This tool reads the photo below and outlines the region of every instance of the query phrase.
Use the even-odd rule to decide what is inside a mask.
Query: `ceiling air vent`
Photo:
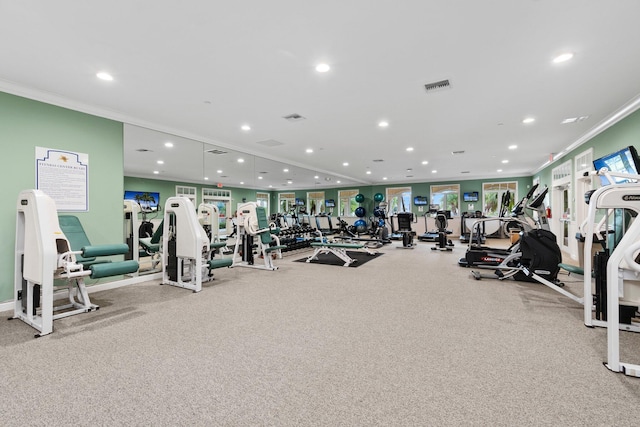
[[[456,151],[452,151],[451,154],[453,155],[457,155],[465,153],[465,150],[458,150]]]
[[[425,87],[426,92],[432,92],[445,89],[450,88],[450,83],[448,79],[444,80],[438,81],[437,82],[429,83],[424,85]]]
[[[142,148],[138,149],[135,150],[135,151],[143,153],[146,152],[152,152],[153,150]]]
[[[266,140],[255,142],[258,144],[268,147],[273,147],[283,145],[285,145],[281,142],[276,140],[270,139]]]
[[[373,162],[380,163],[378,162],[382,162],[385,160],[381,159],[374,159]]]
[[[466,174],[470,173],[470,171],[461,171],[461,174]]]
[[[298,121],[305,120],[306,118],[298,114],[295,113],[285,116],[282,117],[285,119],[293,122]]]
[[[209,149],[211,150],[206,150],[206,152],[212,154],[217,155],[228,154],[226,153],[228,152],[217,149]]]

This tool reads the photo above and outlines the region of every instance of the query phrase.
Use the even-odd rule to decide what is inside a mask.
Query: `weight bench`
[[[343,266],[347,267],[357,261],[347,254],[347,250],[354,250],[365,249],[366,252],[371,255],[375,255],[375,253],[368,249],[363,244],[345,243],[312,242],[310,247],[315,248],[314,253],[306,259],[307,264],[313,260],[318,260],[317,256],[320,254],[324,254],[331,253],[346,263]]]

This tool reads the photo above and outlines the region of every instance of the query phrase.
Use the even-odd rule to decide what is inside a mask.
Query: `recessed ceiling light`
[[[502,160],[501,162],[504,164],[509,163],[509,160]]]
[[[386,177],[381,178],[384,180],[385,180],[389,179]]]
[[[239,163],[244,163],[244,159],[242,158],[238,158],[237,161]]]
[[[502,172],[502,169],[498,169],[495,171],[499,172]]]
[[[569,60],[573,58],[574,54],[570,52],[566,52],[568,53],[564,53],[554,58],[552,62],[555,63],[561,63]]]
[[[208,177],[204,177],[204,180],[208,180],[209,178]]]
[[[406,150],[407,152],[411,152],[415,149],[412,147],[407,147]]]
[[[339,184],[342,182],[339,180],[338,180],[335,182]]]
[[[411,172],[412,170],[412,168],[407,168],[406,170],[407,172]]]
[[[239,183],[242,185],[244,185],[244,182],[242,181]]]
[[[315,68],[317,72],[324,73],[329,71],[330,70],[330,66],[328,64],[322,63],[320,64],[318,64]]]
[[[427,165],[428,163],[428,161],[422,161],[422,165]]]
[[[320,176],[316,175],[315,174],[314,179],[319,179],[319,177]]]
[[[378,124],[379,127],[381,127],[385,128],[389,126],[389,123],[386,121],[380,121]]]
[[[259,181],[260,180],[264,178],[262,176],[258,176]]]
[[[294,182],[290,179],[288,180],[287,181],[288,184],[292,184]]]
[[[267,186],[270,188],[273,188],[273,186],[271,185]]]
[[[432,170],[431,172],[435,174],[436,172],[437,174],[437,170]]]
[[[368,174],[368,175],[372,173],[369,169],[367,172],[366,170],[366,174]]]
[[[579,119],[576,117],[572,117],[574,118],[570,118],[564,119],[561,123],[561,124],[565,124],[574,123]]]
[[[251,130],[251,127],[250,126],[245,124],[246,125],[242,125],[241,128],[243,131],[247,131]]]
[[[154,172],[153,170],[153,174],[159,174],[159,171],[155,170]]]
[[[313,149],[309,148],[307,150],[306,148],[306,153],[313,153]]]
[[[106,81],[113,81],[113,78],[109,73],[105,72],[99,72],[95,75],[100,79]]]
[[[175,145],[171,142],[167,142],[164,145],[166,146],[164,147],[171,148]]]
[[[157,163],[158,164],[162,165],[163,163],[164,165],[164,161],[162,160],[158,160]]]
[[[343,166],[349,166],[349,163],[347,162],[343,162]]]
[[[515,145],[512,145],[508,146],[508,149],[513,150],[517,149],[518,146],[514,144]]]
[[[522,123],[527,124],[533,123],[535,120],[536,119],[532,117],[528,117],[524,119],[523,118]]]
[[[288,170],[290,169],[285,168],[284,170],[283,168],[283,172],[285,172],[285,173],[290,171]]]
[[[219,174],[224,173],[222,172],[224,171],[220,170],[215,171]]]

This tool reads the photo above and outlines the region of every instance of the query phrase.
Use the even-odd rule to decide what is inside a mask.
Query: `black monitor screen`
[[[297,206],[304,206],[305,204],[305,203],[304,199],[298,198],[296,198],[295,201]]]
[[[419,206],[423,206],[428,204],[428,202],[427,197],[421,196],[417,196],[415,197],[414,198],[414,205]]]
[[[478,192],[466,192],[464,193],[463,194],[463,201],[466,202],[477,202],[479,198]]]
[[[334,208],[335,206],[335,200],[333,199],[329,199],[325,200],[325,206],[327,207]]]
[[[635,147],[630,146],[608,155],[602,157],[593,161],[594,167],[597,171],[605,167],[610,171],[638,175],[638,156]],[[614,177],[615,183],[623,183],[631,181],[626,178],[620,178]],[[608,180],[605,176],[600,176],[602,186],[610,184]]]
[[[153,211],[157,211],[160,201],[160,197],[158,192],[129,191],[125,191],[124,196],[124,200],[133,200],[137,202],[140,206],[142,211],[149,212]]]

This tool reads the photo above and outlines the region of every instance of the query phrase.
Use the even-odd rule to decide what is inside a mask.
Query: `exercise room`
[[[0,382],[0,425],[282,426],[635,425],[640,415],[640,99],[639,1],[490,1],[372,3],[359,0],[310,4],[285,0],[230,2],[112,2],[105,4],[36,1],[0,3],[0,144],[3,148],[0,218]]]

